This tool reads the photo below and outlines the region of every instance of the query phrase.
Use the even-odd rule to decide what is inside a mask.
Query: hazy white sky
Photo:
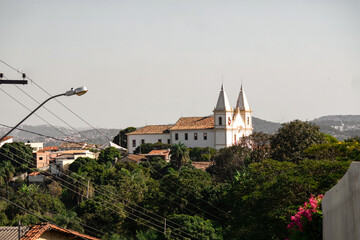
[[[254,0],[242,1],[236,0],[202,1],[98,0],[71,1],[29,0],[24,1],[0,0],[0,59],[23,71],[38,84],[53,94],[64,92],[70,88],[85,85],[90,91],[82,97],[70,97],[59,99],[94,126],[120,128],[150,124],[174,123],[181,116],[200,116],[212,114],[223,79],[231,105],[235,105],[242,78],[245,90],[254,115],[267,120],[283,122],[295,119],[309,120],[323,115],[336,114],[360,114],[360,0],[347,0],[261,1]],[[29,112],[0,90],[0,123],[14,125]],[[46,105],[67,122],[77,127],[87,126],[55,101]],[[38,106],[14,86],[1,84],[1,88],[32,109]],[[47,96],[33,84],[19,87],[42,102]],[[0,72],[10,79],[19,79],[19,75],[0,62]],[[54,125],[64,125],[43,109],[38,113]],[[44,124],[34,115],[27,124]]]

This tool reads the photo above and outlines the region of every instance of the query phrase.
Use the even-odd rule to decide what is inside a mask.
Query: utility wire
[[[131,204],[140,208],[147,212],[157,216],[158,217],[163,218],[165,218],[144,208],[136,204],[129,201],[130,200],[125,199],[119,195],[113,192],[109,192],[108,190],[103,188],[100,185],[99,188],[114,196],[118,197],[122,199],[129,204]],[[68,171],[71,173],[72,173],[87,181],[89,180],[85,178],[82,176],[77,174],[77,173],[70,171],[72,170],[66,170]],[[181,207],[182,208],[184,207],[180,204],[176,202],[171,199],[167,198],[168,200]],[[198,214],[197,213],[185,207],[184,209],[194,214]],[[176,223],[169,220],[167,220],[168,222],[176,225],[182,227],[182,226]],[[169,192],[171,194],[176,196],[174,193],[170,192],[165,189],[162,190]],[[137,210],[128,206],[130,208],[133,210],[137,211],[139,210]],[[74,179],[68,175],[64,174],[65,175],[72,179]],[[179,199],[184,200],[184,199],[178,196],[177,196]],[[200,211],[204,211],[202,209],[198,208]],[[153,220],[158,220],[156,219],[155,219],[150,216]],[[95,187],[96,185],[97,184],[92,183]],[[85,185],[85,184],[80,182],[81,184]],[[216,218],[217,217],[213,215],[213,217],[214,217]],[[22,153],[26,154],[25,152]],[[139,213],[143,214],[142,212]],[[212,214],[207,213],[210,215]],[[103,191],[102,194],[104,194]],[[193,205],[194,206],[196,207],[197,206]],[[192,205],[191,202],[190,204]]]
[[[132,215],[135,217],[136,217],[155,226],[162,228],[162,226],[149,221],[145,219],[140,217],[135,214],[125,210],[126,209],[120,209],[120,210]],[[125,216],[128,218],[134,221],[151,228],[159,232],[163,233],[164,232],[152,226],[148,225],[145,224],[129,216]],[[61,183],[58,184],[80,196],[85,197],[87,197],[77,192]],[[63,179],[61,179],[56,176],[53,176],[56,178],[66,183],[75,187],[75,188],[79,188]],[[106,201],[105,204],[106,202],[114,207],[118,208],[120,208],[112,203],[113,202]],[[96,202],[100,204],[104,204],[105,203],[104,202],[95,201],[94,199],[91,199],[91,201]],[[20,162],[14,159],[9,159],[19,164],[21,164]],[[29,162],[24,159],[19,157],[21,159],[29,163]],[[2,153],[0,153],[2,155],[6,157],[8,157]],[[111,209],[113,210],[113,208],[108,208]],[[27,168],[31,170],[29,167]],[[52,181],[54,181],[53,179]]]
[[[45,109],[59,120],[65,124],[79,134],[88,140],[92,141],[79,131],[69,124],[64,120],[57,115],[49,109],[47,107],[43,106],[44,110]],[[39,104],[42,104],[34,98],[29,94],[27,93],[18,86],[16,85],[14,86],[17,88],[30,98],[34,101]]]
[[[44,119],[36,113],[33,114],[35,115],[43,121],[52,127],[65,136],[68,137],[65,133],[56,127],[51,124],[46,120]],[[23,104],[10,94],[6,92],[6,91],[1,88],[0,89],[0,90],[11,98],[18,103],[28,110],[31,111],[32,111],[31,109],[27,107]]]
[[[64,142],[73,143],[78,143],[80,142],[70,141],[66,140],[50,136],[39,133],[38,133],[31,131],[19,128],[16,128],[17,130],[29,133],[40,136],[53,139],[56,140]],[[13,127],[3,124],[0,123],[0,127],[1,126],[8,128],[13,128]]]
[[[157,224],[138,216],[135,214],[125,210],[126,209],[119,209],[126,212],[132,215],[145,221],[158,227],[162,228],[162,226]],[[153,229],[162,233],[163,232],[155,228],[140,222],[133,218],[129,216],[126,216],[130,219],[134,220],[134,221],[149,227]],[[138,212],[157,221],[162,224],[162,222],[153,218],[150,216],[139,211],[138,210],[128,206],[129,205],[123,204],[133,210]],[[53,176],[56,178],[74,187],[79,189],[80,188],[76,186],[67,181],[56,176]],[[83,197],[85,197],[85,196],[67,187],[67,188],[73,192]],[[65,174],[62,174],[72,179],[79,182],[84,185],[86,185],[85,184]],[[19,158],[28,163],[35,166],[36,165],[20,157]],[[19,164],[22,164],[14,159],[9,159],[16,162]],[[113,201],[116,202],[116,199],[108,197]],[[184,237],[177,233],[173,233],[173,234],[178,235],[182,237]],[[21,150],[14,147],[10,145],[10,146],[20,151],[22,151]],[[8,157],[2,153],[0,153],[2,155],[6,157]],[[63,184],[59,183],[61,185],[65,187],[66,188]],[[105,195],[104,194],[100,192],[101,195]],[[95,200],[91,199],[92,201],[96,202]],[[114,205],[112,206],[114,206],[118,208],[118,206]],[[93,189],[96,191],[97,191],[95,188]],[[31,170],[29,167],[27,168]],[[47,171],[45,172],[49,172],[50,173],[51,172]],[[112,204],[111,202],[108,204]],[[169,225],[169,229],[171,229],[170,227]],[[187,234],[189,233],[183,232]],[[22,153],[26,154],[25,152]]]
[[[58,212],[50,211],[51,210],[47,210],[45,211],[49,212],[53,214],[57,214],[60,215],[66,219],[70,219],[69,220],[77,223],[83,226],[88,228],[89,229],[95,230],[96,232],[101,233],[104,237],[105,233],[84,223],[80,221],[74,220],[76,219],[71,219]],[[10,192],[10,195],[13,195],[12,200],[16,200],[22,196],[16,197],[15,198],[15,193]],[[95,236],[100,237],[98,236],[93,232],[89,230],[86,231],[88,232]],[[1,191],[5,194],[6,189],[0,189],[0,191]]]
[[[62,228],[58,226],[58,225],[34,213],[18,205],[9,200],[7,200],[7,199],[0,196],[0,198],[13,205],[17,207],[18,208],[22,209],[22,210],[27,212],[28,213],[33,215],[40,219],[45,220],[45,221],[50,223],[60,228]],[[70,230],[66,229],[63,229],[66,231],[71,234],[73,234]],[[81,236],[77,236],[83,239],[88,240],[88,238],[85,238]]]
[[[84,119],[81,117],[76,113],[69,108],[57,99],[54,100],[56,101],[72,113],[85,123],[94,130],[105,137],[107,139],[110,141],[112,140],[107,136],[94,127]],[[50,96],[52,96],[52,95],[39,85],[34,81],[27,76],[26,78],[34,84],[40,89],[46,93]],[[1,62],[18,73],[22,74],[24,73],[20,71],[14,67],[4,61],[0,59],[0,63]]]

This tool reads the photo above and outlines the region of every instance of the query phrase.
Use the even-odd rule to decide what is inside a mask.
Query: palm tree
[[[4,183],[5,181],[6,185],[7,199],[9,199],[8,188],[9,183],[12,178],[14,177],[15,173],[15,168],[11,163],[10,161],[5,161],[1,164],[0,169],[0,183]]]
[[[171,157],[171,161],[174,165],[176,167],[179,169],[183,166],[187,165],[188,164],[190,159],[189,155],[189,151],[185,144],[181,142],[177,143],[179,144],[173,144],[170,150]]]
[[[71,178],[68,180],[73,184],[68,187],[73,190],[70,193],[73,199],[77,201],[77,204],[81,203],[85,198],[91,198],[94,194],[94,188],[92,184],[89,180],[85,180],[87,179],[87,172],[83,172],[79,173],[71,173]]]

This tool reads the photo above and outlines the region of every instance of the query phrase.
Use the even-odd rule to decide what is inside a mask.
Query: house
[[[180,142],[184,143],[187,147],[210,147],[218,149],[238,144],[243,137],[251,135],[253,130],[252,123],[252,111],[248,103],[245,92],[241,86],[235,108],[231,107],[224,88],[222,84],[217,102],[213,111],[213,115],[200,117],[181,117],[174,125],[149,125],[127,134],[127,140],[129,153],[133,153],[138,146],[145,143],[155,143],[160,142],[170,144],[175,144]]]
[[[0,148],[6,143],[12,143],[13,141],[13,137],[11,136],[7,136],[9,137],[6,137],[0,141]]]
[[[82,157],[86,157],[95,159],[96,157],[95,153],[92,152],[88,150],[69,150],[67,151],[63,151],[59,152],[58,156],[54,157],[56,165],[60,167],[61,171],[62,170],[64,169],[66,165],[69,165],[74,162],[77,158]]]
[[[125,163],[130,162],[136,163],[138,164],[144,161],[147,161],[147,157],[146,159],[145,154],[141,154],[137,155],[133,154],[130,154],[125,157],[120,159],[119,162]]]
[[[98,147],[94,144],[90,144],[83,142],[75,143],[77,142],[64,142],[60,144],[59,149],[60,151],[67,150],[80,150],[96,148]]]
[[[49,167],[50,161],[52,160],[60,154],[58,151],[58,148],[54,146],[49,146],[51,147],[46,147],[41,150],[37,151],[35,155],[35,162],[36,168],[44,170]]]
[[[191,165],[196,168],[204,171],[211,166],[214,165],[214,162],[192,162]]]
[[[154,150],[150,151],[147,155],[146,153],[145,156],[148,160],[154,159],[152,158],[158,157],[168,162],[170,161],[170,149],[166,149],[164,150]]]
[[[45,179],[45,175],[39,172],[33,172],[29,174],[28,175],[28,182],[31,183],[43,183]]]
[[[37,153],[36,152],[43,149],[44,147],[43,148],[44,143],[40,142],[36,142],[30,143],[32,142],[29,142],[25,143],[25,145],[28,145],[33,149],[33,153]]]
[[[94,237],[77,232],[69,229],[65,229],[53,224],[49,223],[41,223],[31,226],[27,227],[23,226],[17,227],[0,227],[0,239],[13,240],[18,240],[19,231],[20,229],[20,239],[23,240],[82,240],[101,240],[98,238]]]

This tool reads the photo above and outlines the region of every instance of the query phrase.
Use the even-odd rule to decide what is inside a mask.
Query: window
[[[196,133],[194,133],[194,140],[197,140],[198,138],[198,134]]]
[[[43,160],[43,157],[39,157],[39,160]]]
[[[178,133],[175,133],[175,140],[178,140]]]
[[[170,144],[170,139],[167,139],[167,144]]]
[[[222,125],[222,117],[219,117],[219,125]]]
[[[248,126],[250,123],[250,119],[251,118],[247,117],[247,122]]]
[[[185,140],[188,140],[188,133],[185,133]]]
[[[157,140],[159,141],[157,142],[162,143],[162,140],[160,139]]]
[[[144,144],[145,142],[145,140],[143,139],[141,139],[141,144]]]
[[[207,140],[207,133],[203,133],[203,139],[206,140]]]
[[[136,147],[136,140],[132,140],[132,146],[135,147]]]

